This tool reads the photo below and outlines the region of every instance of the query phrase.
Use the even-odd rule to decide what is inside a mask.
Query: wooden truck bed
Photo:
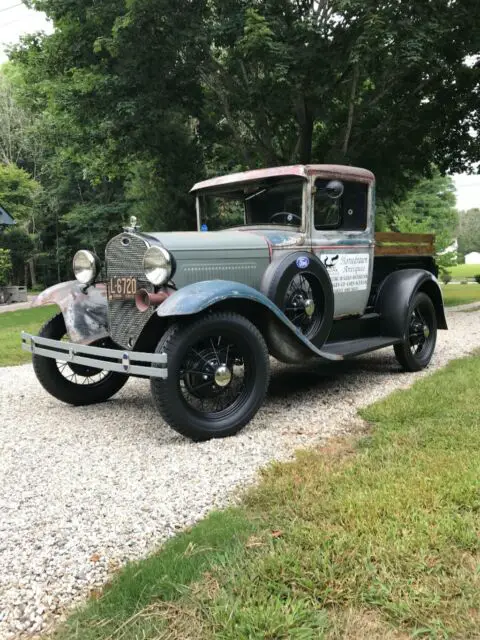
[[[434,234],[429,234],[397,233],[394,232],[380,232],[375,234],[375,256],[431,256],[435,255]]]

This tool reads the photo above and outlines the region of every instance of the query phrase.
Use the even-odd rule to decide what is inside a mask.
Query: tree
[[[475,251],[480,252],[480,209],[476,208],[460,213],[460,220],[458,238],[459,252],[464,255]]]
[[[0,234],[0,250],[8,251],[11,259],[11,280],[13,284],[18,285],[24,284],[26,287],[28,283],[28,269],[35,251],[34,243],[32,237],[24,230],[15,226],[6,230]]]
[[[46,12],[55,26],[54,34],[27,36],[12,52],[7,75],[13,89],[12,100],[27,116],[30,145],[23,145],[22,166],[41,183],[42,223],[36,222],[36,259],[46,280],[69,277],[71,255],[82,243],[101,251],[106,240],[132,212],[139,215],[143,229],[191,228],[195,219],[193,201],[187,191],[196,180],[209,174],[297,161],[336,162],[365,166],[377,173],[380,208],[386,228],[393,221],[389,211],[419,178],[429,175],[432,158],[441,171],[469,169],[478,155],[480,140],[469,133],[479,128],[478,91],[480,64],[465,65],[465,57],[478,52],[480,7],[475,0],[431,0],[421,3],[400,0],[206,0],[173,3],[168,0],[30,0],[35,7]]]
[[[40,184],[36,181],[24,170],[13,164],[0,164],[0,204],[6,208],[14,217],[18,222],[31,232],[35,233],[36,225],[35,218],[36,218],[37,204],[41,190]]]
[[[259,0],[212,0],[210,61],[201,68],[208,101],[208,138],[212,135],[224,146],[230,146],[233,138],[245,165],[280,164],[295,162],[339,162],[367,166],[377,174],[381,195],[397,195],[398,190],[411,184],[412,177],[426,173],[432,160],[444,171],[469,168],[478,157],[479,141],[469,131],[480,128],[476,92],[479,83],[480,64],[470,68],[464,63],[465,56],[478,53],[480,7],[475,0],[436,0],[431,2],[413,3],[407,0],[390,0],[380,3],[374,0]]]
[[[10,251],[6,249],[0,249],[0,286],[8,284],[12,268],[12,264],[11,260]]]
[[[454,181],[449,177],[441,176],[438,170],[434,170],[432,178],[420,180],[408,193],[403,200],[389,209],[387,218],[390,230],[406,233],[435,233],[435,244],[437,255],[437,262],[442,270],[455,263],[456,259],[455,252],[444,253],[454,240],[458,226],[458,214],[455,207],[456,202]]]

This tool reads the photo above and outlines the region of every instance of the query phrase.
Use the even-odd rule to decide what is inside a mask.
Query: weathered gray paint
[[[56,284],[45,290],[34,299],[31,306],[38,306],[50,304],[56,304],[60,309],[64,317],[67,333],[71,340],[76,343],[89,343],[108,336],[108,312],[105,286],[102,282],[87,288],[76,280]]]
[[[146,240],[159,242],[173,254],[176,265],[176,270],[172,280],[177,288],[181,288],[189,284],[205,280],[223,279],[242,282],[258,289],[262,276],[269,263],[269,248],[266,239],[259,235],[243,233],[239,231],[229,231],[227,232],[178,232],[145,234]]]
[[[167,378],[167,356],[162,353],[149,353],[126,351],[59,341],[41,337],[22,332],[22,349],[37,355],[69,363],[83,365],[133,376],[137,375],[160,378]]]

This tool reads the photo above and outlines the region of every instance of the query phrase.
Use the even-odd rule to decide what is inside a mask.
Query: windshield
[[[201,230],[219,230],[231,227],[247,225],[285,225],[300,228],[302,219],[302,198],[304,181],[297,179],[280,180],[276,178],[265,181],[240,185],[231,185],[218,190],[198,194]]]

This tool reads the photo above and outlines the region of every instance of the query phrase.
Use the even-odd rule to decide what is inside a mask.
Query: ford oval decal
[[[305,269],[309,266],[310,262],[309,258],[305,256],[301,256],[296,259],[296,264],[299,269]]]

